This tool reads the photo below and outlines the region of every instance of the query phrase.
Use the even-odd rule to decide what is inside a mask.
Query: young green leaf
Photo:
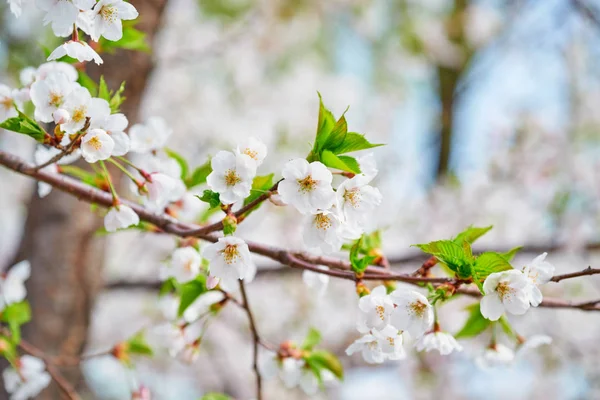
[[[92,97],[96,96],[98,92],[98,84],[88,75],[82,70],[78,70],[78,78],[77,82],[89,91]]]
[[[480,303],[474,303],[466,309],[469,310],[469,316],[463,327],[461,329],[455,336],[456,339],[463,339],[473,337],[478,335],[490,326],[491,321],[487,319],[481,314],[480,309]]]
[[[120,86],[118,90],[113,94],[111,100],[110,98],[109,104],[111,109],[111,113],[118,113],[122,104],[126,99],[127,98],[123,96],[123,93],[125,89],[125,81],[123,81]]]
[[[151,49],[147,42],[145,33],[136,29],[132,26],[123,26],[123,35],[121,39],[117,41],[110,41],[103,38],[100,39],[100,46],[103,51],[110,53],[114,52],[118,48],[140,51],[149,53]]]
[[[312,350],[315,346],[319,344],[321,340],[321,335],[319,331],[314,328],[311,327],[308,333],[301,346],[302,351],[303,350]]]
[[[316,154],[320,153],[324,145],[327,141],[332,130],[336,123],[332,113],[324,105],[320,93],[318,93],[320,105],[319,106],[319,116],[318,121],[316,138],[314,147],[313,152]]]
[[[137,354],[152,357],[154,353],[152,349],[148,343],[145,338],[144,332],[140,331],[133,336],[127,340],[127,348],[128,352],[132,354]]]
[[[109,90],[103,75],[100,77],[100,81],[98,87],[98,93],[97,97],[98,97],[107,101],[107,102],[110,101],[111,94]]]
[[[202,196],[197,196],[200,200],[209,204],[211,209],[212,208],[218,208],[221,203],[220,200],[219,193],[217,193],[207,189],[206,191],[205,189]]]
[[[7,306],[0,314],[0,321],[19,326],[25,324],[31,320],[31,310],[28,301],[23,301],[18,303],[13,303]]]
[[[476,227],[470,226],[463,231],[458,234],[453,240],[456,243],[460,245],[464,241],[472,245],[475,241],[486,233],[494,227],[491,225],[487,227]]]
[[[0,128],[27,135],[39,142],[43,142],[45,136],[45,132],[35,121],[19,111],[18,116],[16,117],[10,118],[0,123]]]
[[[360,173],[360,169],[358,163],[354,158],[345,156],[338,156],[328,150],[324,150],[321,154],[321,162],[327,166],[331,168],[354,173]]]
[[[165,147],[165,152],[168,156],[176,161],[180,167],[181,172],[180,177],[183,181],[185,181],[187,177],[189,168],[188,164],[184,157],[179,154],[173,150],[166,148]]]
[[[248,205],[250,203],[255,200],[267,191],[273,186],[273,180],[274,174],[267,175],[261,176],[256,176],[253,180],[251,193],[244,201],[244,205]],[[249,212],[254,211],[253,209]]]
[[[498,253],[492,252],[485,252],[478,256],[475,261],[473,268],[478,277],[483,280],[492,273],[504,271],[513,269],[512,265],[510,264],[504,256]]]
[[[347,133],[347,123],[344,116],[342,115],[333,128],[330,133],[328,137],[326,142],[322,145],[321,151],[335,148],[339,146],[343,143]]]
[[[165,281],[164,281],[159,290],[159,297],[161,297],[169,293],[171,293],[175,292],[178,286],[177,282],[174,277],[170,277],[170,278]]]
[[[501,253],[499,254],[509,262],[512,261],[512,260],[517,253],[524,247],[522,246],[518,246],[504,253]]]
[[[228,396],[224,394],[218,393],[207,393],[209,394],[205,394],[201,399],[202,400],[231,400],[231,397]]]
[[[190,189],[194,187],[205,183],[208,176],[212,171],[211,161],[210,158],[207,162],[196,168],[188,178],[184,182],[187,188]]]
[[[337,155],[357,151],[369,149],[381,146],[384,144],[375,144],[371,143],[362,135],[358,133],[352,132],[348,132],[345,136],[343,142],[339,145],[334,148],[327,148],[333,153]]]
[[[441,240],[428,243],[429,244],[420,244],[414,245],[426,253],[430,254],[453,271],[458,273],[459,270],[464,271],[464,266],[470,262],[462,247],[450,240]]]
[[[187,308],[201,295],[207,291],[206,284],[206,279],[203,275],[199,275],[193,280],[185,283],[180,286],[180,304],[178,310],[178,316],[181,317]]]
[[[338,379],[342,380],[344,375],[343,371],[343,367],[341,363],[337,357],[333,354],[324,350],[320,350],[311,352],[305,360],[309,366],[315,370],[319,371],[323,369],[326,369],[333,373]]]

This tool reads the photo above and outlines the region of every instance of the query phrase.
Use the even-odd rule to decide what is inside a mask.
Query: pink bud
[[[68,112],[64,109],[58,109],[53,112],[53,117],[55,124],[59,125],[62,124],[68,123],[70,120],[70,116]]]
[[[220,279],[213,276],[208,276],[206,281],[207,289],[210,289],[208,290],[215,288],[218,284]]]
[[[140,387],[137,391],[132,394],[132,400],[151,400],[151,395],[150,391],[147,387],[143,386],[140,386]]]
[[[273,195],[269,196],[269,201],[273,204],[277,206],[287,206],[287,203],[284,202],[282,198],[279,194],[271,194]]]

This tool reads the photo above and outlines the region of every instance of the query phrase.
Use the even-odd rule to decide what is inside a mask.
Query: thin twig
[[[244,282],[240,281],[239,283],[243,301],[243,307],[245,310],[248,318],[253,339],[253,368],[255,373],[257,386],[256,389],[256,400],[262,400],[262,379],[258,363],[258,347],[261,342],[257,329],[254,317],[249,304]]]
[[[594,269],[590,267],[592,266],[588,266],[587,268],[581,271],[554,276],[551,280],[553,282],[559,282],[565,279],[569,279],[584,276],[591,275],[600,274],[600,269]]]
[[[77,134],[69,144],[68,146],[64,148],[61,152],[56,155],[49,160],[39,165],[34,167],[35,170],[40,170],[46,167],[59,161],[65,156],[71,154],[75,150],[75,146],[80,138],[85,134],[90,125],[90,119],[91,118],[87,117],[84,126]]]

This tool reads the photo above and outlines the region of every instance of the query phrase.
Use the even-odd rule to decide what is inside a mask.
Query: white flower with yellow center
[[[362,175],[358,175],[341,183],[337,190],[336,194],[339,208],[344,218],[345,222],[362,233],[365,221],[382,202],[382,196],[378,189],[368,185],[369,179]]]
[[[434,314],[432,306],[424,295],[414,291],[401,289],[397,289],[389,295],[396,307],[391,317],[391,324],[399,330],[406,331],[414,338],[418,338],[431,329],[434,321]]]
[[[324,253],[332,253],[340,250],[343,243],[343,239],[341,230],[342,226],[340,219],[333,211],[317,211],[316,213],[309,215],[306,221],[304,229],[303,237],[305,245],[310,249],[319,249]]]
[[[50,384],[51,380],[51,376],[46,370],[44,361],[38,358],[28,355],[24,355],[15,361],[16,369],[11,366],[5,369],[3,373],[4,386],[6,390],[10,395],[10,400],[24,400],[37,398],[38,394]]]
[[[424,335],[415,343],[415,347],[419,352],[424,351],[428,352],[432,350],[437,350],[442,355],[447,355],[455,351],[462,351],[463,349],[453,336],[447,333],[439,331],[432,331]]]
[[[391,298],[387,294],[386,288],[382,285],[380,285],[373,289],[370,294],[367,295],[360,298],[358,305],[359,309],[359,314],[357,322],[357,328],[359,332],[366,333],[373,329],[382,329],[390,323],[390,319],[394,309],[394,304]]]
[[[74,25],[80,12],[90,10],[96,2],[96,0],[36,0],[36,6],[47,13],[44,18],[44,25],[51,24],[54,35],[63,37],[68,36],[72,33]]]
[[[11,304],[20,302],[24,300],[27,294],[24,282],[30,277],[31,267],[29,261],[24,260],[18,263],[11,268],[6,272],[0,275],[0,310],[3,310],[7,306]]]
[[[16,92],[4,84],[0,84],[0,123],[10,118],[16,117],[18,114],[15,108],[16,102],[15,96]]]
[[[40,79],[32,84],[30,92],[31,99],[35,107],[35,119],[40,121],[49,123],[53,121],[53,113],[57,110],[62,107],[67,97],[76,87],[81,87],[76,83],[72,82],[67,75],[61,72],[49,72],[44,79]]]
[[[346,354],[349,356],[357,352],[361,352],[363,358],[367,363],[374,364],[379,364],[385,361],[386,357],[382,350],[380,341],[373,334],[367,334],[353,342],[346,350]]]
[[[257,138],[253,137],[249,137],[242,140],[239,144],[235,150],[237,154],[242,154],[247,156],[255,163],[256,167],[262,164],[267,154],[267,148],[265,144]]]
[[[370,332],[377,340],[385,359],[394,360],[398,360],[406,358],[406,354],[403,347],[403,338],[400,331],[391,325],[387,325],[386,327],[380,330],[374,329]]]
[[[475,364],[482,369],[486,369],[503,366],[507,366],[511,365],[515,357],[515,353],[509,348],[501,344],[494,344],[486,349],[482,354],[475,359]]]
[[[81,41],[75,41],[71,40],[71,41],[66,42],[58,47],[51,53],[47,59],[49,61],[56,60],[66,56],[76,59],[81,62],[93,60],[97,65],[101,65],[103,61],[96,51],[85,42]]]
[[[122,20],[132,20],[138,18],[138,12],[133,5],[122,0],[100,0],[89,13],[92,22],[90,28],[90,35],[94,41],[98,41],[101,35],[110,41],[117,41],[121,39],[123,35]]]
[[[110,232],[114,232],[120,229],[122,229],[139,224],[140,220],[138,215],[135,212],[135,211],[128,206],[122,204],[110,208],[104,219],[104,224],[106,231]]]
[[[520,271],[516,270],[511,270],[490,274],[484,282],[483,287],[485,294],[481,301],[480,307],[481,313],[485,318],[494,321],[498,320],[505,310],[514,315],[523,315],[530,307],[530,282],[526,275]]]
[[[110,106],[106,100],[92,97],[87,89],[80,86],[74,89],[67,97],[61,109],[67,111],[69,115],[69,119],[65,123],[61,124],[61,128],[65,133],[70,134],[76,133],[84,127],[87,118],[90,118],[90,125],[92,121],[95,122],[106,114],[110,114]],[[95,126],[89,126],[92,128],[99,128],[107,132],[95,123]]]
[[[90,129],[83,137],[81,143],[81,150],[83,158],[90,163],[94,163],[100,160],[105,160],[110,157],[114,147],[114,142],[110,136],[104,131],[100,129]]]
[[[131,143],[131,151],[138,153],[146,153],[163,148],[167,142],[173,131],[162,117],[151,117],[143,124],[135,124],[130,128],[129,132]]]
[[[102,129],[112,138],[115,143],[112,155],[115,156],[123,156],[130,150],[130,137],[123,131],[127,128],[128,122],[127,118],[123,113],[111,114],[110,106],[96,110],[96,111],[92,116],[90,127]]]
[[[187,282],[196,278],[201,269],[202,259],[199,253],[195,248],[187,246],[175,250],[171,255],[168,265],[163,266],[160,270],[160,279],[165,280],[171,277],[175,278],[179,283]]]
[[[322,210],[326,210],[332,207],[335,201],[335,194],[331,185],[333,177],[331,173],[324,164],[317,162],[308,163],[305,159],[295,159],[288,162],[283,169],[282,174],[284,179],[279,183],[278,191],[283,201],[284,202],[297,208],[299,212],[306,214]]]
[[[256,171],[256,165],[249,157],[227,151],[219,151],[211,161],[212,171],[207,178],[207,183],[212,190],[220,194],[220,199],[223,204],[230,204],[235,203],[249,196]]]
[[[234,290],[238,287],[237,280],[251,281],[256,273],[256,267],[251,257],[249,249],[245,241],[239,238],[231,236],[227,236],[219,239],[216,243],[208,245],[203,249],[202,256],[208,260],[210,264],[210,275],[220,279],[220,285],[226,290]]]
[[[523,273],[528,279],[530,283],[528,287],[530,300],[530,304],[536,308],[543,300],[543,296],[539,288],[539,286],[550,282],[554,274],[555,268],[554,266],[545,260],[547,253],[543,253],[535,258],[532,262],[523,267]]]

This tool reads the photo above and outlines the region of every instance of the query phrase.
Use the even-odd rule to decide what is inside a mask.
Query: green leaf
[[[344,375],[343,371],[343,367],[341,363],[337,357],[333,354],[327,351],[323,350],[319,350],[310,353],[305,359],[305,360],[313,370],[319,371],[323,369],[326,369],[333,373],[338,379],[342,380]],[[320,372],[319,375],[320,378]]]
[[[205,189],[202,196],[197,196],[200,200],[209,204],[211,208],[215,208],[219,207],[221,203],[220,200],[219,193],[217,193],[207,189],[206,191]]]
[[[308,333],[301,346],[302,351],[303,350],[311,350],[317,345],[321,342],[321,335],[319,331],[314,328],[311,327]]]
[[[366,269],[377,257],[372,255],[367,255],[361,258],[358,254],[364,254],[368,252],[367,250],[363,248],[366,235],[363,234],[353,245],[350,250],[350,261],[353,271],[357,273],[363,273]]]
[[[1,123],[0,124],[0,128],[27,135],[39,142],[43,142],[45,136],[45,132],[35,121],[19,111],[17,117],[10,118]]]
[[[123,81],[120,86],[118,90],[113,94],[111,100],[110,98],[109,104],[111,109],[111,113],[118,113],[122,104],[126,99],[126,97],[122,96],[123,93],[125,89],[125,81]]]
[[[144,331],[141,331],[137,333],[126,342],[128,351],[133,354],[137,354],[152,357],[154,353],[152,349],[148,343],[145,338]]]
[[[191,175],[184,182],[187,188],[189,189],[199,185],[205,183],[208,176],[212,171],[211,160],[209,159],[206,163],[196,168]]]
[[[453,240],[455,243],[460,244],[464,241],[470,243],[468,244],[473,244],[476,240],[493,228],[493,226],[491,225],[487,227],[476,227],[470,226],[456,236]]]
[[[324,106],[320,92],[319,94],[318,92],[320,105],[319,110],[319,116],[318,121],[316,138],[314,148],[314,153],[320,153],[328,139],[331,132],[336,123],[332,113]]]
[[[339,146],[343,143],[347,133],[347,123],[345,117],[342,115],[333,128],[328,136],[327,141],[322,145],[321,151],[324,150],[335,148]]]
[[[273,180],[274,174],[270,174],[268,175],[260,176],[256,176],[253,180],[251,193],[244,201],[244,206],[248,205],[259,197],[267,191],[273,187]],[[260,207],[260,204],[246,212],[246,216]]]
[[[454,272],[464,271],[465,264],[469,263],[468,257],[464,254],[464,249],[460,246],[452,241],[448,240],[439,240],[441,241],[436,241],[426,244],[420,244],[414,245],[426,253],[430,254],[444,264]],[[460,276],[465,278],[467,276]]]
[[[360,173],[360,169],[358,163],[354,158],[345,156],[341,156],[339,157],[330,151],[325,149],[321,154],[321,162],[327,166],[331,168],[354,173]]]
[[[177,282],[174,277],[170,277],[170,278],[165,281],[164,281],[159,290],[159,297],[166,295],[166,294],[175,292],[177,288]]]
[[[512,265],[510,264],[504,256],[498,253],[492,252],[485,252],[478,256],[475,261],[473,268],[474,273],[476,274],[478,279],[482,281],[489,275],[496,272],[499,272],[513,269]]]
[[[18,303],[13,303],[9,305],[1,312],[0,317],[0,321],[5,322],[11,324],[15,324],[19,326],[25,324],[31,320],[31,310],[28,301],[23,301]]]
[[[208,393],[201,398],[201,400],[231,400],[231,397],[228,396],[224,394],[218,393]]]
[[[517,253],[524,247],[522,246],[518,246],[504,253],[501,253],[499,254],[509,262],[512,261],[512,260]]]
[[[206,279],[203,275],[199,275],[193,280],[185,283],[180,286],[180,304],[178,310],[178,316],[181,317],[187,308],[201,295],[207,291],[206,284]]]
[[[86,72],[82,70],[78,71],[78,78],[77,82],[89,91],[92,97],[96,96],[98,92],[98,85],[90,76],[85,73]]]
[[[475,303],[467,308],[469,311],[469,316],[463,327],[461,329],[455,336],[456,339],[463,339],[473,337],[478,335],[490,326],[491,322],[482,315],[480,311],[480,303]]]
[[[123,35],[121,39],[117,41],[110,41],[103,38],[100,39],[100,46],[103,51],[111,53],[118,48],[140,51],[149,53],[151,49],[146,40],[146,34],[143,32],[136,29],[132,26],[123,26]]]
[[[106,100],[108,103],[110,100],[111,94],[109,90],[103,75],[100,78],[100,80],[98,88],[98,93],[97,97]]]
[[[233,216],[228,215],[222,220],[223,226],[223,233],[225,236],[232,235],[234,234],[237,228],[237,219]]]
[[[375,144],[371,143],[361,134],[353,132],[348,132],[345,136],[344,141],[339,145],[334,148],[328,148],[335,154],[342,154],[362,150],[383,146],[383,144]]]
[[[185,181],[186,178],[188,174],[189,167],[187,162],[184,157],[179,154],[173,150],[166,148],[164,150],[167,155],[168,156],[173,159],[179,164],[181,171],[180,178]]]
[[[517,336],[516,334],[505,315],[503,315],[499,318],[498,322],[502,329],[508,337],[514,338]]]

